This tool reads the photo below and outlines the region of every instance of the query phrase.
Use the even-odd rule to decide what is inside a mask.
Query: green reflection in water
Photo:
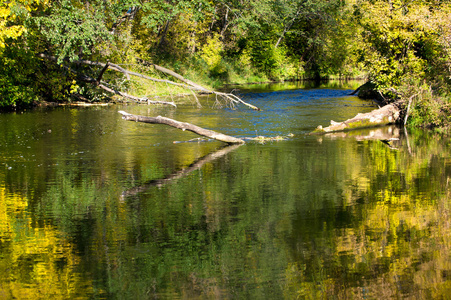
[[[0,145],[1,219],[1,293],[6,297],[31,298],[52,295],[62,298],[203,298],[399,298],[403,297],[444,298],[450,291],[450,196],[448,187],[450,172],[450,140],[423,132],[389,127],[317,137],[298,134],[291,140],[264,144],[251,143],[233,148],[225,148],[217,142],[172,144],[192,137],[169,128],[122,121],[116,111],[124,108],[115,107],[108,109],[61,109],[18,115],[0,115],[2,130]],[[231,127],[229,118],[236,112],[217,113],[204,107],[204,117],[193,107],[181,108],[176,112],[163,108],[127,107],[128,111],[147,115],[170,114],[180,119],[184,111],[190,122],[214,129]],[[388,137],[400,138],[390,147],[379,141]],[[305,120],[299,113],[296,120],[303,129]],[[322,113],[322,117],[334,119],[334,112],[331,108],[329,115]],[[252,120],[254,112],[241,115]],[[290,131],[296,131],[296,123],[290,123]]]

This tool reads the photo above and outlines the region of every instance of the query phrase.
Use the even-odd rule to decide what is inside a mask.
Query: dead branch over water
[[[140,73],[127,70],[114,63],[106,62],[108,63],[97,62],[86,60],[79,60],[72,62],[75,63],[102,67],[97,79],[92,78],[85,75],[79,75],[79,79],[85,82],[91,83],[109,92],[137,102],[146,102],[149,104],[166,104],[175,106],[175,103],[160,101],[152,101],[144,97],[142,98],[130,95],[126,93],[107,87],[105,84],[101,83],[101,79],[105,71],[108,69],[123,73],[129,81],[131,76],[133,76],[145,79],[150,81],[169,84],[193,91],[209,94],[213,94],[224,99],[233,105],[238,104],[242,104],[254,110],[260,110],[259,108],[242,100],[241,98],[231,93],[226,93],[210,90],[185,78],[179,74],[171,70],[143,60],[141,59],[137,59],[138,62],[147,66],[152,66],[157,70],[173,77],[183,82],[183,84],[168,80],[151,77]],[[57,57],[42,53],[37,56],[51,61],[58,62]],[[62,66],[66,69],[74,73],[76,73],[68,67]]]
[[[130,114],[124,111],[119,111],[119,112],[124,120],[139,122],[154,124],[164,124],[179,129],[183,131],[187,130],[197,134],[203,136],[220,141],[230,144],[242,144],[245,142],[241,139],[237,138],[220,133],[211,130],[205,129],[195,125],[185,122],[181,122],[168,118],[160,116],[154,117],[149,117],[137,115]]]

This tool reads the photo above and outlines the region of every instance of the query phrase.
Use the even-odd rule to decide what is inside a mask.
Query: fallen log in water
[[[241,139],[219,133],[211,130],[205,129],[195,125],[188,123],[184,122],[180,122],[169,118],[159,116],[155,117],[149,117],[137,115],[130,114],[123,111],[119,111],[120,114],[122,114],[122,118],[126,120],[131,121],[141,122],[153,124],[164,124],[184,131],[187,130],[197,134],[203,136],[210,138],[230,144],[239,144],[246,143]]]
[[[363,128],[381,126],[391,124],[401,123],[403,102],[399,100],[398,102],[392,103],[372,111],[368,113],[358,113],[355,117],[342,122],[336,122],[331,119],[331,125],[327,127],[318,126],[311,134],[318,134],[332,132],[351,130],[359,128]]]

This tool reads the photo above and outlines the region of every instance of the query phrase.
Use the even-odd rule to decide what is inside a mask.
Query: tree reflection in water
[[[264,144],[250,142],[237,148],[220,148],[214,143],[195,143],[155,145],[162,135],[171,140],[179,139],[176,133],[137,126],[122,128],[115,109],[109,114],[102,109],[102,128],[95,119],[99,111],[55,111],[52,118],[44,118],[39,128],[30,133],[22,128],[9,127],[0,144],[0,158],[12,168],[0,168],[1,292],[5,298],[134,298],[272,298],[445,298],[450,292],[450,269],[449,255],[451,248],[449,179],[451,172],[449,139],[422,131],[406,131],[388,127],[323,136],[297,135],[289,140]],[[391,137],[399,138],[395,151],[379,141]],[[56,122],[59,113],[68,126],[52,127],[47,122]],[[17,138],[23,132],[37,137],[24,142]],[[52,129],[51,135],[40,128]]]

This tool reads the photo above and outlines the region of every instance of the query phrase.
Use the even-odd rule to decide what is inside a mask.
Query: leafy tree
[[[60,63],[64,59],[68,59],[72,61],[97,53],[110,47],[114,41],[114,28],[118,21],[130,8],[134,4],[130,1],[120,1],[116,3],[107,1],[92,1],[88,2],[80,1],[63,0],[63,1],[53,3],[47,10],[43,11],[41,15],[36,18],[36,21],[39,26],[40,32],[48,44],[48,51],[57,55]]]
[[[25,26],[22,22],[23,16],[25,16],[32,10],[32,6],[35,1],[10,1],[2,0],[0,2],[0,50],[6,47],[5,40],[10,39],[16,39],[22,35],[26,30]],[[37,3],[40,0],[36,0]]]
[[[37,99],[35,70],[37,69],[36,60],[30,54],[28,51],[22,48],[9,46],[1,51],[0,60],[0,107],[9,107],[19,105],[29,104]]]
[[[408,1],[395,0],[391,1],[364,1],[359,5],[355,7],[355,14],[359,23],[363,29],[362,59],[370,72],[370,77],[383,90],[392,87],[398,87],[410,78],[415,78],[419,81],[426,76],[430,67],[436,65],[436,58],[443,55],[443,46],[439,42],[440,29],[449,18],[443,13],[449,10],[449,3],[422,1]],[[437,66],[432,73],[436,77]]]
[[[196,36],[203,31],[202,27],[204,26],[203,21],[207,19],[212,13],[212,9],[210,1],[200,0],[184,0],[180,1],[164,0],[145,1],[142,5],[142,9],[140,13],[140,22],[149,31],[147,37],[152,36],[153,43],[150,43],[150,51],[157,56],[167,58],[175,54],[178,59],[180,59],[187,54],[192,54],[196,48]],[[189,28],[185,27],[189,24]]]
[[[29,103],[35,100],[35,92],[33,85],[32,76],[35,70],[35,64],[27,49],[23,48],[24,35],[27,31],[25,21],[34,7],[40,1],[7,1],[1,0],[0,3],[0,107],[11,106],[16,106],[16,104]]]

